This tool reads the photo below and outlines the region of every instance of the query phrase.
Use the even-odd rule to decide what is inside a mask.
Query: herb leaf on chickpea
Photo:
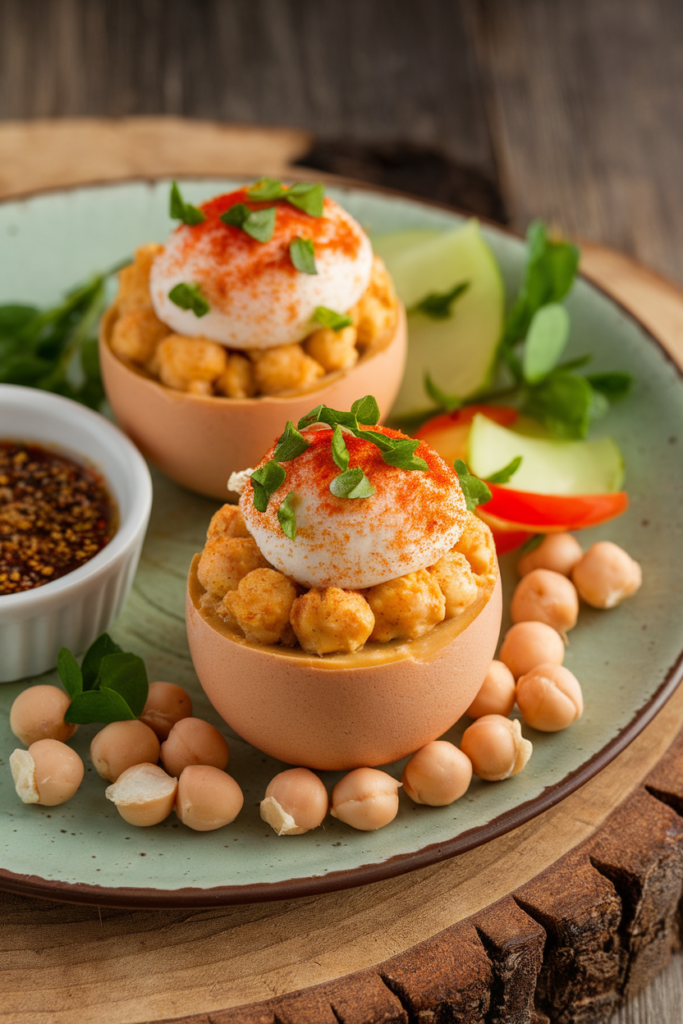
[[[143,659],[136,655],[124,651],[105,633],[98,637],[89,647],[80,666],[71,652],[66,648],[61,648],[58,658],[58,672],[65,689],[72,699],[64,717],[65,722],[73,724],[108,723],[122,720],[139,718],[146,703],[149,687],[147,673]]]

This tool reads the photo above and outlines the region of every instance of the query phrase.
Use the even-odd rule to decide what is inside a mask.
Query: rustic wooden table
[[[0,188],[7,195],[45,184],[144,173],[152,157],[155,173],[256,169],[276,171],[293,160],[418,192],[505,220],[522,230],[531,216],[541,216],[577,238],[609,244],[683,284],[683,208],[678,201],[683,179],[683,6],[676,0],[481,0],[348,0],[343,4],[329,0],[123,0],[0,0],[0,141]],[[58,133],[48,124],[27,135],[22,121],[37,118],[154,115],[159,114],[291,128],[274,139],[249,129],[238,135],[213,129],[193,136],[193,145],[178,148],[168,125],[96,124]],[[679,956],[644,992],[617,1013],[613,1024],[679,1024],[683,978]],[[674,333],[679,330],[674,300],[664,288],[657,293],[655,316],[671,314]],[[45,907],[21,904],[25,938]],[[623,282],[619,266],[603,259],[600,272]],[[642,277],[628,281],[626,300],[648,284]],[[87,127],[98,133],[94,147]]]

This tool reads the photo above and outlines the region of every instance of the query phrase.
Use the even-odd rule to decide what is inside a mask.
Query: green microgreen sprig
[[[508,483],[520,467],[523,461],[522,456],[516,456],[504,467],[500,470],[492,474],[486,478],[486,483],[501,484]]]
[[[284,200],[311,216],[318,218],[323,216],[325,190],[323,184],[314,184],[303,182],[296,183],[290,187],[284,186],[280,180],[269,178],[263,178],[248,189],[247,194],[248,198],[254,201],[265,201]]]
[[[148,694],[148,679],[144,661],[136,655],[124,651],[104,632],[89,647],[80,666],[71,652],[64,646],[59,652],[57,665],[60,678],[71,700],[65,715],[65,722],[75,724],[106,723],[139,718],[144,708]]]
[[[285,430],[278,440],[274,454],[274,459],[278,462],[289,461],[299,456],[310,447],[310,443],[306,440],[297,428],[295,428],[292,421],[288,421]]]
[[[264,208],[252,211],[244,203],[237,203],[220,215],[220,220],[226,224],[242,230],[248,235],[261,243],[265,243],[271,240],[275,227],[276,212],[275,207]]]
[[[420,313],[434,320],[442,320],[450,318],[453,314],[452,305],[468,290],[470,283],[466,281],[457,283],[450,289],[444,292],[433,292],[428,294],[408,310],[409,314]]]
[[[250,475],[253,491],[253,505],[259,512],[266,512],[270,497],[284,482],[286,478],[286,471],[274,458]]]
[[[169,207],[169,211],[171,218],[179,220],[189,226],[195,226],[205,221],[207,216],[200,209],[193,205],[184,201],[180,192],[177,182],[173,181],[171,188]]]
[[[340,331],[344,328],[353,325],[353,318],[347,314],[340,314],[332,310],[325,307],[319,306],[313,311],[312,320],[324,327],[329,328],[336,332]]]
[[[196,317],[200,318],[210,312],[210,304],[201,292],[200,286],[196,283],[182,282],[176,285],[169,291],[168,296],[171,301],[181,309],[192,311]]]
[[[491,500],[492,495],[490,489],[484,481],[473,475],[469,471],[464,461],[457,459],[454,464],[454,467],[458,476],[463,495],[465,499],[467,510],[471,512],[475,510],[478,506],[486,503]]]
[[[277,511],[277,517],[281,528],[283,532],[290,540],[294,541],[296,537],[297,527],[296,514],[292,504],[295,498],[295,492],[292,490],[280,504]]]
[[[375,488],[360,467],[354,467],[339,474],[330,482],[330,490],[333,495],[340,498],[357,499],[363,499],[371,497],[375,492]]]
[[[311,239],[296,237],[289,243],[289,252],[291,261],[294,267],[300,272],[311,275],[317,275],[317,270],[315,260],[314,244]]]

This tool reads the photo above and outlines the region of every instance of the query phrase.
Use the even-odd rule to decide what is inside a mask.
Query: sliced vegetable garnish
[[[533,532],[550,532],[582,529],[608,521],[622,514],[628,507],[628,496],[625,491],[603,493],[562,495],[556,494],[543,494],[525,491],[519,491],[503,486],[490,484],[491,500],[487,505],[486,511],[509,524],[511,528]]]
[[[207,216],[200,209],[193,205],[185,202],[182,198],[177,182],[173,181],[171,188],[169,207],[170,216],[174,219],[180,220],[185,224],[189,226],[194,226],[205,221]]]
[[[240,229],[259,242],[264,243],[270,241],[274,233],[276,214],[275,206],[251,211],[244,203],[238,203],[220,215],[220,219],[226,224]]]
[[[190,310],[199,318],[207,314],[210,310],[210,304],[202,294],[199,285],[195,283],[183,282],[174,286],[168,294],[169,299],[176,305],[185,310]]]

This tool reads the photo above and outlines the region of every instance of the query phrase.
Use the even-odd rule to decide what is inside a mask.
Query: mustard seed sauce
[[[116,509],[101,476],[93,470],[61,454],[38,445],[6,440],[0,442],[0,596],[33,589],[69,573],[89,560],[110,541],[116,530]]]

